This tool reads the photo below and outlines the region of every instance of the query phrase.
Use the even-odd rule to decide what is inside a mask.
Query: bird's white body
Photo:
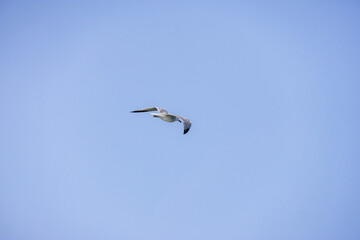
[[[162,114],[150,113],[154,116],[152,117],[157,117],[167,122],[170,122],[179,121],[179,118],[173,115],[168,114],[166,115]]]

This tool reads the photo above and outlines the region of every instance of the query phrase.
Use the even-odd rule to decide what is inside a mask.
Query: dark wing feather
[[[185,134],[190,130],[191,126],[191,121],[188,119],[181,116],[175,115],[182,120],[184,127],[184,133],[182,134]]]
[[[166,110],[158,107],[149,107],[151,108],[147,108],[139,110],[131,111],[131,113],[147,112],[155,111],[159,111],[161,113],[168,113]]]

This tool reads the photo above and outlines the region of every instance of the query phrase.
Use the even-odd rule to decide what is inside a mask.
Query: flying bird
[[[158,111],[160,113],[150,113],[154,116],[152,117],[157,117],[163,120],[168,122],[172,122],[177,121],[181,123],[182,121],[184,128],[184,133],[182,134],[186,134],[189,130],[191,126],[191,121],[188,119],[181,116],[170,114],[167,111],[167,110],[157,107],[150,107],[152,108],[147,108],[139,110],[131,111],[131,113],[148,112],[154,111]]]

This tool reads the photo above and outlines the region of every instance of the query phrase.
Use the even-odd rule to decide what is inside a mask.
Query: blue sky
[[[1,1],[0,7],[0,237],[5,240],[80,239],[124,239],[128,240],[209,239],[360,239],[360,225],[360,67],[360,5],[355,1],[278,1],[274,2],[202,1],[97,1]],[[147,114],[130,114],[129,110],[157,106],[191,119],[193,124],[188,134],[183,135],[181,123],[166,123]]]

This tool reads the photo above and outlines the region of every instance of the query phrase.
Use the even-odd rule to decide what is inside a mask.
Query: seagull
[[[157,117],[163,120],[168,122],[172,122],[177,121],[181,123],[182,122],[184,126],[184,133],[182,134],[186,134],[189,130],[191,126],[191,121],[188,119],[181,116],[170,114],[165,109],[157,107],[149,107],[151,108],[147,108],[139,110],[131,111],[131,113],[148,112],[154,111],[158,111],[160,113],[150,113],[154,116],[152,117]]]

